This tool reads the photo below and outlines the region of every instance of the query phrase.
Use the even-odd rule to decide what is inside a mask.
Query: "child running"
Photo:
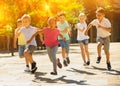
[[[17,21],[17,28],[15,30],[14,45],[15,50],[17,47],[17,38],[18,40],[18,48],[19,56],[20,58],[24,58],[24,52],[26,44],[26,41],[24,35],[22,33],[18,36],[17,36],[19,31],[20,31],[21,26],[22,28],[22,21],[23,20],[19,19]],[[26,63],[26,69],[23,71],[27,72],[30,72],[29,65],[29,63],[27,59],[25,57]]]
[[[84,34],[84,33],[87,28],[86,19],[86,15],[84,13],[80,13],[79,16],[79,24],[78,22],[76,26],[77,30],[77,39],[79,44],[80,42],[80,46],[82,58],[84,62],[83,66],[84,65],[85,66],[90,64],[90,61],[88,47],[88,41],[89,37],[85,35]],[[86,58],[87,56],[87,60],[86,62]]]
[[[53,63],[53,72],[49,73],[52,75],[57,75],[57,64],[59,68],[62,68],[62,64],[61,64],[59,59],[56,59],[56,55],[58,47],[58,43],[59,44],[57,37],[58,38],[59,35],[62,39],[62,40],[66,40],[65,39],[60,33],[60,32],[56,27],[56,19],[54,18],[49,18],[48,20],[48,24],[49,26],[40,31],[33,35],[29,41],[27,42],[30,42],[35,35],[42,31],[44,32],[44,43],[46,46],[47,52],[51,62]]]
[[[36,33],[38,29],[30,25],[31,21],[31,17],[27,14],[24,14],[21,19],[22,19],[22,24],[23,26],[18,33],[18,37],[21,33],[24,34],[25,38],[26,41],[30,39],[34,33]],[[30,41],[32,42],[27,43],[26,46],[24,53],[24,56],[31,65],[31,73],[33,73],[37,70],[36,63],[33,59],[32,54],[36,47],[36,44],[35,37]]]
[[[94,19],[88,26],[87,30],[85,34],[87,34],[89,29],[93,26],[95,26],[97,29],[97,43],[98,41],[97,49],[98,55],[96,63],[100,63],[102,57],[101,54],[101,50],[102,46],[104,46],[104,50],[106,57],[106,62],[108,71],[109,70],[111,70],[110,57],[109,49],[110,43],[110,37],[108,37],[112,34],[110,33],[111,31],[111,25],[110,21],[106,18],[105,17],[105,10],[104,9],[100,7],[100,8],[97,9],[96,14],[96,18],[98,19]]]
[[[65,41],[63,40],[59,37],[58,38],[59,41],[62,49],[62,53],[63,61],[64,66],[68,66],[69,63],[70,65],[69,52],[69,48],[70,40],[69,33],[70,35],[69,25],[67,21],[66,20],[66,16],[64,12],[61,12],[58,14],[59,20],[57,23],[57,27],[59,28],[60,32],[66,39]]]

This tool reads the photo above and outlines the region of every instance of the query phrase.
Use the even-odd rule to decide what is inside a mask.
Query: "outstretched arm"
[[[38,30],[37,32],[33,34],[29,40],[27,40],[26,44],[27,42],[27,44],[31,42],[36,35],[43,31],[44,30]]]
[[[88,31],[91,29],[93,25],[91,24],[89,24],[85,32],[85,35],[88,35]]]

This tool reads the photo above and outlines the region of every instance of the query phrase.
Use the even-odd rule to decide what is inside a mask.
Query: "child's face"
[[[18,21],[20,22],[17,22],[17,27],[22,27],[22,21]]]
[[[65,20],[65,16],[60,16],[59,19],[60,22],[64,22]]]
[[[55,28],[56,26],[56,20],[57,19],[54,18],[50,19],[48,23],[50,27]]]
[[[85,22],[86,18],[86,16],[84,15],[80,16],[79,17],[79,21],[81,22]]]
[[[22,21],[22,25],[25,27],[29,27],[31,22],[29,18],[23,18]]]
[[[103,19],[104,16],[106,16],[102,13],[98,12],[96,14],[96,18],[99,20]]]

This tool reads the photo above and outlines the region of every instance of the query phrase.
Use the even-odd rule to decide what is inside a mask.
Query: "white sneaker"
[[[27,68],[23,71],[27,72],[31,72],[30,71],[29,67],[25,67]]]

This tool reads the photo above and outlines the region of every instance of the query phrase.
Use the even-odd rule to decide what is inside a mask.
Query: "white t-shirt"
[[[93,24],[91,25],[96,26],[97,30],[97,37],[103,37],[104,38],[111,35],[111,33],[105,30],[103,30],[103,29],[98,27],[98,25],[99,25],[103,26],[107,28],[111,28],[111,24],[109,20],[106,18],[102,18],[104,19],[100,22],[99,23],[98,19],[94,19],[90,24]]]
[[[89,39],[89,36],[86,36],[84,33],[87,28],[87,25],[85,21],[84,23],[79,23],[76,25],[76,28],[77,28],[77,40],[85,40],[85,39]],[[80,30],[83,30],[83,32],[81,32]],[[84,30],[83,29],[84,29]]]
[[[26,41],[30,39],[33,35],[34,34],[37,32],[37,28],[32,26],[31,26],[28,28],[22,27],[20,31],[24,34]],[[37,44],[36,43],[35,36],[29,44],[27,44],[27,46],[32,45],[36,46]]]

